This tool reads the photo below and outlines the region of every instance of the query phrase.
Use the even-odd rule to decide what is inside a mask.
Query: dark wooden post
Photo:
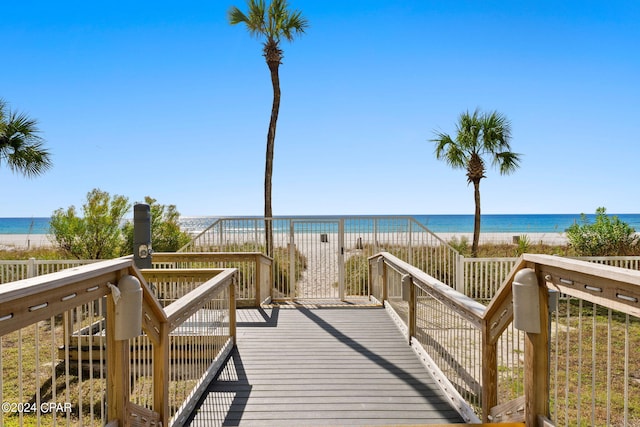
[[[147,269],[152,268],[152,254],[151,231],[151,221],[150,206],[146,204],[136,204],[134,207],[134,245],[133,249],[134,261],[136,265],[139,269]]]

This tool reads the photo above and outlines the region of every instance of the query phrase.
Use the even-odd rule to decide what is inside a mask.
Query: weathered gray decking
[[[462,419],[447,401],[383,308],[278,308],[268,309],[246,309],[238,311],[238,343],[220,377],[211,383],[208,393],[193,414],[191,426],[249,425],[303,426],[374,425],[461,423]]]

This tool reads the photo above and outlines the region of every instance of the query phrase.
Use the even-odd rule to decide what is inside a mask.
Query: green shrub
[[[366,245],[361,253],[351,255],[345,262],[345,294],[355,296],[363,296],[367,295],[368,287],[368,280],[369,268],[368,257],[373,255],[373,247],[370,245]]]
[[[273,269],[274,285],[276,289],[286,295],[290,295],[291,289],[290,266],[291,263],[290,258],[289,247],[275,247],[273,254]],[[294,251],[295,273],[295,281],[297,282],[301,277],[303,273],[307,268],[308,264],[307,259],[296,247]]]
[[[86,202],[82,205],[82,216],[77,213],[75,206],[71,206],[65,210],[61,208],[53,212],[50,223],[50,231],[52,238],[58,249],[67,255],[79,259],[108,259],[131,254],[133,249],[134,226],[132,222],[124,222],[124,217],[131,207],[127,197],[119,195],[112,196],[107,192],[98,189],[94,189],[87,194]],[[152,248],[158,252],[175,252],[190,241],[190,236],[181,230],[179,224],[180,215],[175,205],[160,205],[152,198],[146,195],[145,202],[150,205],[151,220]]]
[[[570,244],[575,250],[578,255],[585,256],[604,256],[631,255],[638,252],[639,248],[638,241],[638,237],[635,233],[635,229],[619,219],[617,216],[607,216],[605,207],[599,207],[596,211],[595,223],[590,223],[585,214],[582,214],[580,223],[576,223],[569,227],[566,231]]]
[[[519,256],[529,251],[530,245],[530,240],[528,236],[523,234],[523,235],[519,236],[518,241],[518,247],[516,250],[516,256]]]
[[[77,215],[75,207],[71,206],[67,210],[59,209],[54,212],[50,221],[50,230],[54,240],[58,247],[72,257],[79,259],[108,259],[120,256],[124,239],[120,228],[124,217],[131,207],[126,197],[118,195],[111,197],[109,193],[98,189],[94,189],[88,193],[86,202],[82,208],[82,216]]]
[[[470,254],[470,250],[468,238],[466,236],[462,236],[459,238],[455,236],[454,237],[447,242],[447,243],[461,254]]]

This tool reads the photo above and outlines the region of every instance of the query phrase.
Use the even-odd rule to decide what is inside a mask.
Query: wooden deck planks
[[[244,309],[238,311],[238,343],[223,371],[209,387],[208,392],[192,415],[190,426],[250,425],[295,426],[393,425],[412,424],[463,423],[462,419],[448,402],[384,310],[375,308],[287,309]]]

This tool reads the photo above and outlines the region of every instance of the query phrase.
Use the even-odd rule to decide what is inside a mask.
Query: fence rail
[[[0,425],[26,424],[109,425],[116,420],[129,425],[180,425],[191,409],[188,404],[195,401],[233,345],[235,338],[235,269],[194,273],[198,286],[185,286],[178,297],[163,307],[140,272],[134,266],[131,256],[72,268],[58,272],[4,284],[0,288],[0,400],[16,406],[0,413]],[[132,276],[140,280],[142,292],[142,334],[130,339],[115,339],[117,302],[112,293],[123,279]],[[178,280],[184,275],[184,271],[173,272]]]

